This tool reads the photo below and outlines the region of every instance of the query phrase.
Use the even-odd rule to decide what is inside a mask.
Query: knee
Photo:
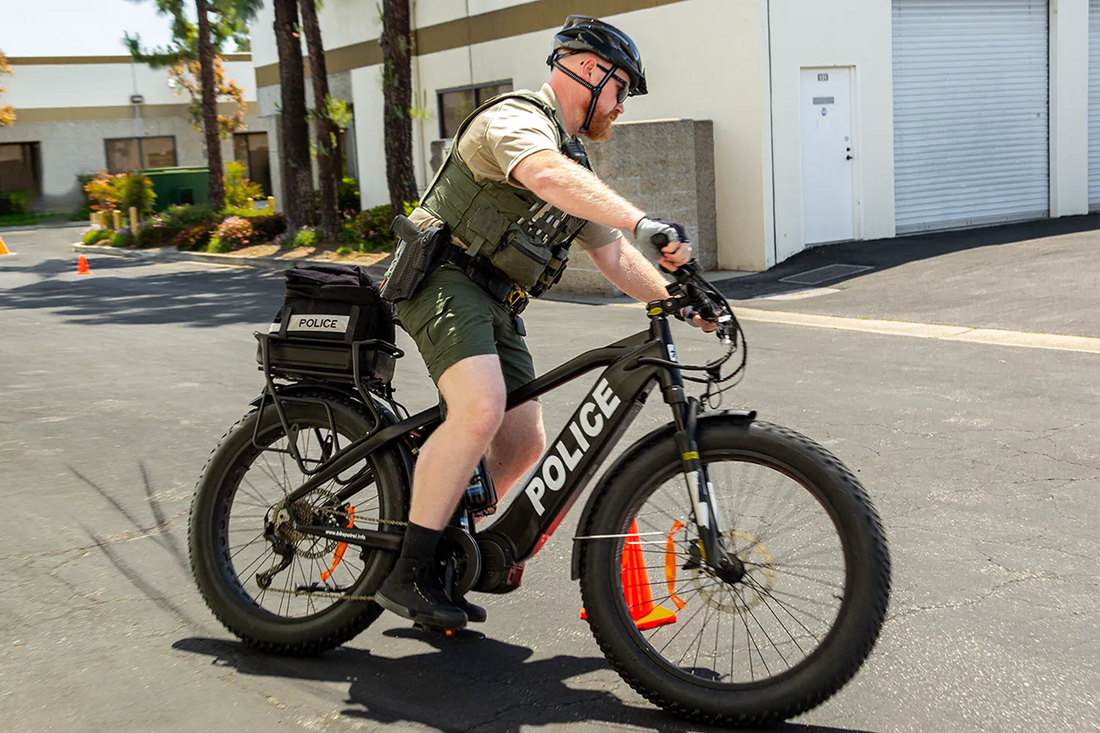
[[[485,444],[489,443],[496,434],[503,420],[505,409],[505,396],[491,393],[468,395],[453,405],[448,401],[446,421],[456,421],[470,437]]]

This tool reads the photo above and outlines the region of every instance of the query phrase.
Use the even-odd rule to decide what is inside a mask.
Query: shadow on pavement
[[[905,236],[896,238],[853,242],[811,247],[767,271],[720,281],[717,286],[721,292],[731,299],[743,300],[816,287],[830,287],[871,274],[912,262],[977,248],[990,247],[1083,232],[1100,231],[1100,214],[1094,214],[981,228]],[[779,282],[783,278],[833,264],[847,264],[874,268],[833,278],[814,285]]]
[[[151,264],[142,260],[100,257],[92,262],[92,276],[56,280],[58,275],[75,272],[75,263],[53,258],[28,267],[2,266],[0,271],[29,273],[42,277],[40,281],[0,291],[0,309],[50,310],[66,319],[83,324],[176,324],[204,327],[243,323],[260,323],[272,317],[283,299],[282,273],[241,268],[203,270],[167,271],[161,267],[149,268],[147,274],[125,271]]]
[[[187,638],[174,643],[174,649],[210,656],[214,665],[232,668],[240,674],[337,683],[351,681],[347,700],[354,705],[340,712],[342,717],[386,724],[416,723],[441,731],[477,731],[513,733],[539,726],[591,721],[652,731],[725,730],[706,726],[691,726],[657,709],[627,704],[607,690],[577,689],[566,683],[571,678],[607,668],[605,660],[564,655],[531,661],[532,649],[487,637],[471,630],[450,638],[409,629],[387,629],[384,637],[421,640],[429,650],[412,656],[386,657],[376,651],[343,647],[312,659],[292,659],[260,654],[240,643],[206,638]],[[771,729],[791,733],[842,733],[841,729],[788,724]]]

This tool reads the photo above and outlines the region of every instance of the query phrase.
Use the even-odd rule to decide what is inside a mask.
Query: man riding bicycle
[[[536,378],[519,315],[528,298],[540,296],[559,279],[570,245],[584,249],[608,281],[643,303],[667,297],[666,280],[624,236],[624,230],[647,246],[657,234],[668,238],[659,263],[670,271],[690,260],[691,251],[682,226],[652,218],[613,191],[592,173],[578,135],[600,143],[611,138],[611,124],[622,112],[627,97],[648,93],[641,58],[635,43],[619,29],[590,17],[570,16],[555,37],[549,58],[550,80],[537,92],[517,91],[496,98],[474,112],[460,127],[452,150],[410,218],[421,230],[444,225],[454,238],[441,266],[425,278],[414,295],[395,304],[401,323],[412,336],[446,404],[446,419],[421,447],[414,476],[409,522],[399,561],[374,597],[380,605],[402,616],[434,627],[455,628],[486,619],[486,611],[463,598],[449,599],[432,571],[437,545],[479,461],[484,455],[500,497],[542,456],[545,440],[540,403],[534,400],[505,411],[507,393]],[[716,327],[693,315],[694,323],[709,331]]]

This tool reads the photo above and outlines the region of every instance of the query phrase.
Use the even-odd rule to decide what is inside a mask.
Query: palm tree
[[[304,70],[298,26],[298,10],[296,0],[273,0],[274,12],[274,25],[279,61],[281,96],[281,124],[280,131],[284,208],[290,228],[294,228],[309,224],[312,219],[312,177],[305,92]]]
[[[185,0],[155,0],[158,12],[171,17],[173,37],[169,47],[147,51],[142,50],[139,36],[126,34],[124,40],[135,60],[157,68],[177,65],[182,62],[198,60],[200,69],[199,80],[204,140],[209,173],[209,191],[212,204],[219,209],[225,208],[225,191],[221,150],[221,129],[217,109],[217,74],[215,68],[215,57],[220,54],[225,43],[230,39],[241,40],[244,23],[253,16],[262,4],[262,0],[195,0],[197,25],[192,24],[186,13]]]
[[[391,211],[394,216],[403,213],[404,202],[417,200],[418,194],[412,160],[411,80],[411,62],[410,13],[409,0],[382,0],[383,33],[379,40],[383,55],[384,132],[386,164]]]
[[[225,191],[221,145],[217,116],[217,99],[215,83],[214,57],[207,0],[195,0],[197,13],[198,32],[196,42],[201,73],[202,116],[203,120],[204,138],[209,174],[208,181],[211,204],[218,210],[225,209]]]
[[[337,161],[336,138],[337,128],[329,113],[329,90],[325,57],[315,0],[300,0],[302,27],[305,36],[310,63],[314,102],[314,115],[318,162],[318,180],[320,192],[322,239],[327,242],[337,242],[339,226],[337,207],[337,180],[340,169]]]

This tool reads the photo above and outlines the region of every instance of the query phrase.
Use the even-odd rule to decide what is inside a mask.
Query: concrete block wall
[[[657,217],[684,224],[696,255],[704,269],[714,269],[718,266],[713,124],[708,120],[658,120],[614,124],[612,140],[605,143],[590,143],[586,146],[595,171],[603,181],[641,209]],[[582,251],[574,250],[570,258],[570,264],[555,291],[611,296],[620,292],[606,280]],[[656,260],[655,254],[649,246],[641,249],[652,262]]]

